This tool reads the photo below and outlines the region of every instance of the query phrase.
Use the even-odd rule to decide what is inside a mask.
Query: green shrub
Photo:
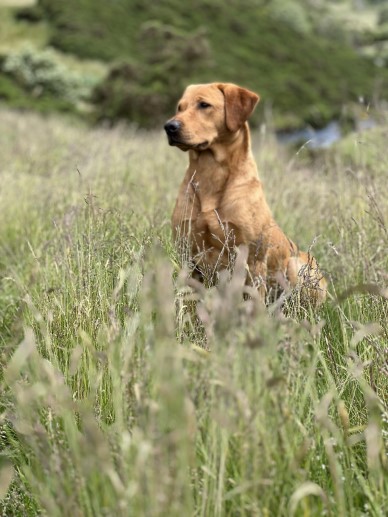
[[[62,99],[50,94],[44,94],[39,97],[35,97],[15,82],[13,78],[0,72],[0,102],[5,102],[9,107],[26,110],[33,110],[45,113],[49,113],[53,111],[66,112],[71,112],[75,113],[76,109],[73,103],[65,99]]]
[[[16,20],[23,20],[32,23],[37,23],[41,21],[44,17],[44,12],[42,8],[38,5],[34,5],[18,9],[18,10],[15,14]]]
[[[311,24],[305,8],[301,4],[291,0],[273,0],[270,4],[270,13],[273,18],[284,23],[301,34],[309,33],[311,30]]]
[[[0,74],[0,100],[11,101],[23,95],[23,91],[12,79],[7,76]]]
[[[308,24],[313,18],[313,8],[303,10],[302,4],[292,1],[274,3],[262,0],[230,0],[226,3],[219,0],[197,0],[196,9],[190,9],[178,0],[162,2],[123,0],[108,2],[101,0],[40,0],[39,3],[52,27],[52,44],[65,51],[83,57],[126,63],[121,75],[117,64],[107,79],[97,90],[94,97],[99,106],[99,115],[103,118],[128,117],[142,124],[160,123],[155,119],[167,116],[181,93],[182,88],[191,82],[224,81],[236,82],[260,93],[262,101],[252,122],[257,123],[262,115],[262,106],[270,104],[276,121],[292,117],[300,126],[322,107],[321,113],[313,116],[317,123],[323,124],[340,113],[345,102],[357,100],[359,95],[373,97],[378,82],[380,97],[388,97],[388,75],[384,69],[377,68],[372,61],[360,57],[337,33],[338,26],[323,28],[331,37],[308,33]],[[126,80],[128,63],[137,76]],[[206,35],[191,37],[201,28],[206,29]],[[152,108],[153,122],[143,111]],[[277,17],[271,16],[271,5],[278,13]],[[293,14],[285,16],[286,6]],[[183,37],[189,34],[191,39],[190,44]],[[209,63],[209,46],[212,59]]]
[[[74,103],[80,100],[87,98],[91,89],[92,85],[89,79],[71,71],[57,60],[54,52],[50,50],[37,50],[30,46],[27,46],[22,49],[8,55],[5,58],[2,65],[2,71],[10,76],[22,87],[33,94],[36,97],[40,97],[45,94],[55,95]]]
[[[388,23],[388,6],[385,6],[380,9],[378,19],[378,24],[381,25]]]
[[[141,25],[139,33],[139,61],[123,61],[113,65],[107,77],[94,91],[93,99],[98,107],[98,118],[112,120],[125,118],[144,126],[158,125],[173,110],[176,102],[186,84],[191,81],[195,74],[204,70],[210,63],[210,48],[204,31],[200,29],[192,33],[185,34],[167,25],[154,21]]]

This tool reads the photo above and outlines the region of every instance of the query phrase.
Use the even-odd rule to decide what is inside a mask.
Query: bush
[[[13,78],[0,72],[0,102],[6,102],[7,106],[17,109],[38,111],[44,113],[49,113],[53,111],[71,113],[76,111],[74,104],[65,99],[61,99],[55,96],[49,94],[45,94],[39,97],[34,97],[23,88],[15,82]]]
[[[18,10],[15,14],[16,19],[26,21],[32,23],[38,23],[44,19],[44,13],[42,9],[39,5],[30,6],[18,9]]]
[[[285,1],[283,0],[272,0],[270,7],[271,16],[276,19],[284,23],[299,33],[307,33],[311,31],[311,25],[305,8],[297,2],[290,0]]]
[[[381,25],[388,23],[388,6],[385,6],[380,9],[380,10],[378,18],[378,24]]]
[[[22,87],[37,97],[47,94],[52,94],[69,101],[75,103],[80,100],[87,98],[91,90],[92,86],[90,79],[84,77],[71,71],[62,64],[58,62],[54,52],[50,50],[39,51],[29,46],[10,54],[6,56],[2,64],[2,71],[10,76]]]
[[[94,91],[93,100],[98,106],[98,118],[112,120],[125,118],[144,126],[150,126],[160,123],[172,110],[185,85],[201,70],[210,65],[210,49],[204,31],[200,29],[190,34],[184,34],[167,25],[154,21],[141,25],[138,39],[140,56],[138,62],[125,60],[113,65],[107,77]]]
[[[165,108],[161,105],[174,106],[183,86],[192,82],[210,82],[214,80],[236,82],[259,93],[263,101],[255,113],[253,123],[257,122],[262,114],[265,103],[271,105],[278,121],[282,117],[299,119],[299,125],[303,125],[317,105],[323,104],[329,120],[339,115],[344,103],[357,100],[360,94],[373,97],[377,84],[381,85],[379,95],[384,99],[388,94],[388,75],[385,69],[375,67],[373,62],[358,55],[341,34],[345,29],[340,25],[320,23],[318,30],[308,32],[310,23],[316,28],[316,19],[327,19],[327,11],[321,1],[319,9],[307,1],[288,0],[284,3],[277,0],[227,0],[198,0],[195,9],[188,9],[181,1],[119,0],[108,2],[101,0],[38,0],[52,31],[51,43],[62,50],[73,53],[80,57],[125,63],[136,69],[138,79],[125,83],[125,71],[122,82],[118,80],[118,69],[116,64],[114,77],[110,76],[96,93],[102,119],[109,113],[133,113],[137,123],[148,102],[160,106],[160,114]],[[186,37],[201,27],[206,27],[206,35],[198,33],[196,44],[188,44]],[[271,13],[271,7],[279,12],[277,18]],[[120,99],[109,99],[112,91]],[[213,62],[209,63],[210,47]]]

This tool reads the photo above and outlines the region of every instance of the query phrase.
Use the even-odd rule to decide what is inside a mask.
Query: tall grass
[[[311,161],[304,152],[290,154],[278,148],[269,135],[254,135],[255,154],[270,203],[280,224],[301,247],[311,247],[331,280],[331,298],[317,314],[290,306],[284,311],[262,307],[254,299],[244,301],[244,252],[239,253],[233,275],[221,275],[219,286],[206,290],[188,288],[171,238],[169,218],[187,157],[168,147],[162,134],[142,133],[123,128],[90,131],[59,120],[2,112],[0,119],[1,150],[0,155],[0,308],[2,388],[0,489],[3,515],[95,516],[130,515],[272,516],[307,515],[383,516],[388,506],[387,448],[388,444],[387,291],[387,227],[388,206],[384,192],[386,164],[385,139],[379,132],[364,145],[362,135]]]

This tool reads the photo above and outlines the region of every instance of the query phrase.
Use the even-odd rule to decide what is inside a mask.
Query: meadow
[[[282,310],[275,304],[263,308],[254,298],[243,301],[245,267],[240,253],[234,273],[222,276],[217,287],[196,290],[187,286],[188,273],[171,240],[170,216],[188,156],[168,146],[162,131],[141,131],[125,126],[91,129],[72,119],[22,114],[1,108],[0,117],[0,340],[1,347],[0,504],[2,516],[262,516],[384,516],[388,507],[388,275],[387,124],[365,133],[353,133],[330,150],[313,153],[306,148],[283,149],[266,130],[253,132],[254,152],[270,206],[284,231],[303,248],[312,250],[329,279],[330,297],[318,311],[300,307],[296,299],[290,299]]]

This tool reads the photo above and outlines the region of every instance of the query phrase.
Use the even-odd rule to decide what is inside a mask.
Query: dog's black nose
[[[174,120],[169,120],[164,126],[164,128],[167,134],[171,134],[169,135],[176,133],[180,130],[181,126],[181,124],[178,120],[172,119]]]

